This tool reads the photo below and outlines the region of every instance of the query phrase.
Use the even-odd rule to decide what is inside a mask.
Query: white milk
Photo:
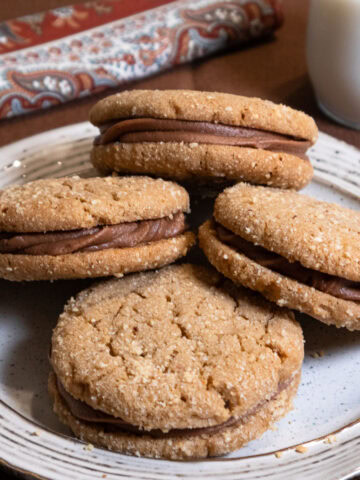
[[[313,84],[320,108],[336,120],[354,128],[360,129],[360,0],[311,0],[307,39],[307,57],[309,74]]]

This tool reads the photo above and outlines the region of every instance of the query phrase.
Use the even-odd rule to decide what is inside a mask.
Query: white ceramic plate
[[[83,443],[73,438],[68,430],[62,426],[52,412],[47,393],[48,353],[51,332],[66,300],[88,285],[90,281],[16,284],[0,280],[0,456],[3,464],[29,477],[52,479],[145,479],[152,480],[185,478],[192,479],[301,479],[305,478],[335,480],[350,478],[360,471],[360,334],[326,326],[303,315],[300,319],[304,329],[306,353],[301,386],[292,412],[278,424],[276,430],[267,432],[261,439],[226,457],[194,462],[177,462],[137,458],[118,454],[95,448],[91,450]],[[88,160],[92,137],[97,131],[87,123],[81,123],[41,134],[2,148],[0,158],[0,187],[44,177],[77,174],[89,176],[94,174]],[[333,201],[360,210],[360,151],[322,133],[318,142],[310,154],[316,170],[315,180],[306,189],[307,193],[322,199]],[[298,444],[304,444],[304,454],[295,450]]]

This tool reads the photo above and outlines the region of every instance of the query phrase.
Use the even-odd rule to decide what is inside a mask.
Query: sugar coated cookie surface
[[[133,275],[99,284],[81,293],[67,304],[53,335],[51,361],[56,377],[50,377],[50,391],[54,400],[55,410],[80,438],[127,453],[169,458],[191,458],[226,453],[261,435],[272,423],[289,409],[298,384],[303,355],[303,339],[301,329],[290,311],[280,309],[248,291],[236,288],[213,270],[188,264],[167,267],[159,271]],[[74,415],[74,410],[62,396],[57,382],[73,398],[109,421],[109,417],[126,424],[118,430],[105,428],[101,422],[85,422]],[[138,429],[137,433],[127,431],[130,427]]]
[[[68,177],[53,179],[41,179],[22,185],[11,186],[0,192],[0,231],[7,232],[38,232],[87,228],[96,226],[163,217],[179,211],[189,211],[189,198],[187,192],[180,186],[175,183],[147,177],[135,177],[102,177],[90,178]]]
[[[306,267],[346,278],[355,281],[360,281],[360,244],[358,240],[360,233],[360,212],[345,208],[335,204],[322,201],[299,193],[264,187],[256,187],[243,183],[225,190],[216,200],[214,210],[214,216],[216,220],[230,230],[244,238],[284,257],[291,261],[298,261]]]
[[[325,323],[354,330],[360,329],[360,252],[358,241],[360,230],[360,213],[331,203],[325,202],[294,192],[262,187],[255,187],[243,182],[225,190],[215,199],[214,218],[201,226],[199,232],[199,243],[210,262],[219,271],[238,285],[242,285],[262,293],[266,298],[278,304],[307,314]]]
[[[201,121],[256,128],[294,136],[315,142],[317,135],[317,128],[313,119],[304,113],[293,109],[287,106],[256,98],[217,92],[209,92],[186,90],[130,90],[109,96],[99,101],[90,111],[90,121],[97,126],[116,119],[134,117],[147,117]]]
[[[199,228],[199,241],[200,245],[211,264],[220,272],[236,284],[260,292],[264,297],[280,306],[289,308],[303,312],[327,324],[339,327],[345,327],[350,330],[360,330],[360,306],[358,302],[341,299],[300,282],[261,265],[232,247],[220,241],[212,223],[207,222]]]
[[[109,173],[114,170],[125,173],[149,173],[160,177],[195,183],[214,183],[222,180],[227,182],[246,181],[255,184],[265,184],[280,188],[287,188],[291,187],[297,190],[307,186],[313,175],[313,169],[309,161],[300,160],[296,155],[251,148],[242,148],[234,146],[177,143],[173,142],[161,144],[153,142],[141,143],[122,143],[118,142],[94,147],[91,153],[92,162],[98,170]]]
[[[272,185],[281,188],[302,189],[313,176],[313,168],[306,154],[307,149],[317,140],[318,131],[313,119],[304,113],[283,105],[278,105],[266,100],[216,92],[206,92],[186,90],[131,90],[112,95],[98,102],[90,111],[90,120],[100,128],[100,134],[95,139],[91,155],[92,164],[101,171],[149,174],[165,178],[211,184],[222,179],[229,182],[246,181],[256,184]]]
[[[190,209],[189,195],[184,188],[172,182],[139,176],[129,177],[81,178],[77,177],[39,180],[22,185],[10,187],[0,192],[0,277],[14,281],[47,280],[81,278],[117,275],[156,268],[166,265],[185,255],[196,239],[194,234],[188,231],[186,216]]]

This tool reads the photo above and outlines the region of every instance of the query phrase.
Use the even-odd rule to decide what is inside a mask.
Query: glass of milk
[[[360,0],[311,0],[307,39],[307,58],[309,74],[312,81],[319,106],[325,113],[336,121],[350,127],[360,130]]]

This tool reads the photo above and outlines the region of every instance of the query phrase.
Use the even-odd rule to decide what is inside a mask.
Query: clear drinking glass
[[[325,113],[336,121],[350,127],[360,130],[360,0],[311,0],[307,37],[307,60],[309,73],[319,106]]]

